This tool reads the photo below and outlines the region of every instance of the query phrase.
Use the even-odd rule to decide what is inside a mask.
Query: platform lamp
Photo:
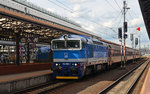
[[[12,39],[12,36],[10,34],[9,38]]]

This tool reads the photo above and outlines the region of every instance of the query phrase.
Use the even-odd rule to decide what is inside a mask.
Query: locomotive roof
[[[68,39],[73,40],[78,39],[83,41],[89,43],[93,44],[94,42],[103,44],[107,44],[95,38],[90,37],[82,35],[74,35],[70,34],[72,35],[68,35]],[[61,38],[55,39],[53,40],[64,40],[64,36],[59,37]]]

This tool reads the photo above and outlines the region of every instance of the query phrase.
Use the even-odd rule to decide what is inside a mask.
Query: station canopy
[[[38,36],[39,38],[39,42],[44,43],[50,43],[50,42],[52,39],[60,37],[61,35],[67,33],[67,32],[52,27],[48,27],[40,24],[34,23],[20,19],[13,17],[8,17],[10,16],[0,14],[0,40],[9,41],[14,41],[15,39],[15,34],[19,32],[20,34],[20,37],[31,37]],[[17,30],[18,32],[16,32]]]
[[[143,16],[146,27],[148,35],[149,35],[149,40],[150,38],[150,0],[139,0],[139,2]]]

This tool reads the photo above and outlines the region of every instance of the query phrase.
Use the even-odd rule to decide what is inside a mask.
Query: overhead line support
[[[129,9],[131,9],[127,7],[126,1],[123,1],[123,10],[124,20],[123,24],[124,30],[124,36],[123,34],[124,38],[124,69],[126,66],[126,44],[127,32],[127,28],[126,15],[126,10]]]

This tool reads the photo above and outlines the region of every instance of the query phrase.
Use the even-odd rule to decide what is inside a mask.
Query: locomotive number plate
[[[61,63],[64,65],[70,65],[70,63]]]

